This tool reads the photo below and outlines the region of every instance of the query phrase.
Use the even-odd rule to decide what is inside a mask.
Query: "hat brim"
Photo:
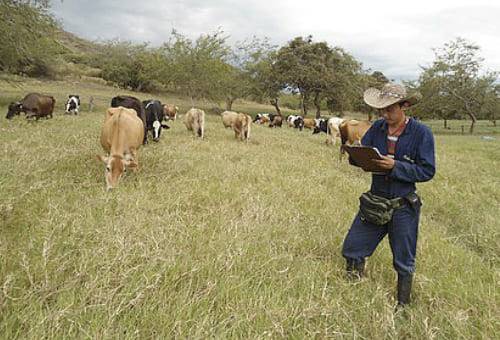
[[[420,94],[416,93],[409,95],[404,98],[384,97],[380,96],[381,91],[375,88],[368,88],[364,93],[363,98],[366,104],[374,108],[379,109],[385,108],[396,103],[404,102],[408,102],[410,106],[416,104],[421,98]]]

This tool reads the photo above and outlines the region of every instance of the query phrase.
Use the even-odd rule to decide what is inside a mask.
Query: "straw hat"
[[[421,99],[421,95],[418,93],[408,94],[406,88],[401,85],[392,83],[388,83],[383,86],[382,91],[375,88],[371,88],[367,89],[364,93],[364,99],[365,103],[372,107],[379,109],[385,108],[393,104],[401,102],[408,102],[410,106],[415,104]]]

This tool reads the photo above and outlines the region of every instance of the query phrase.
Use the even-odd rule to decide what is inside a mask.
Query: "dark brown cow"
[[[269,125],[269,127],[282,127],[283,117],[280,115],[275,115]]]
[[[122,95],[124,96],[117,96],[111,99],[111,107],[115,108],[121,106],[127,108],[134,109],[136,112],[138,117],[142,120],[144,127],[144,135],[143,144],[147,144],[147,125],[145,109],[141,101],[135,97]]]
[[[11,119],[15,115],[19,115],[20,112],[24,112],[26,114],[26,118],[30,118],[35,117],[37,120],[41,117],[48,117],[52,118],[55,105],[55,101],[54,97],[50,96],[43,95],[36,93],[31,93],[26,95],[21,102],[11,103],[8,108],[8,112],[6,116],[7,119]]]

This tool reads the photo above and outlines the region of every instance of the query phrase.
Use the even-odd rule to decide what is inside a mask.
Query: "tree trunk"
[[[307,110],[306,105],[307,95],[301,91],[301,107],[302,115],[305,116],[307,115]]]
[[[271,105],[273,105],[275,107],[277,114],[281,116],[281,111],[279,107],[279,98],[275,98],[270,100]]]
[[[474,130],[474,127],[477,120],[474,114],[472,113],[468,113],[471,119],[472,120],[471,125],[469,130],[470,134],[473,134]]]
[[[444,119],[444,129],[445,129],[449,128],[447,126],[447,119]]]
[[[233,98],[228,98],[230,97],[226,98],[226,110],[228,111],[232,111],[232,107],[234,100]]]
[[[494,127],[498,126],[496,124],[496,119],[493,119],[492,122]]]
[[[469,116],[470,117],[472,122],[469,130],[470,134],[473,134],[475,124],[477,120],[477,119],[474,113],[470,109],[469,105],[466,104],[466,108],[467,108],[466,112]]]
[[[319,97],[320,93],[316,91],[314,99],[314,104],[316,108],[316,117],[317,119],[320,118],[321,114],[320,102]]]

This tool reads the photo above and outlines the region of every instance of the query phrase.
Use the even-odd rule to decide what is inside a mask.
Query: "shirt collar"
[[[408,121],[402,135],[407,133],[413,130],[414,124],[414,119],[411,117],[407,117]],[[381,131],[386,132],[388,129],[388,125],[384,118],[381,119],[383,120],[380,129]]]

